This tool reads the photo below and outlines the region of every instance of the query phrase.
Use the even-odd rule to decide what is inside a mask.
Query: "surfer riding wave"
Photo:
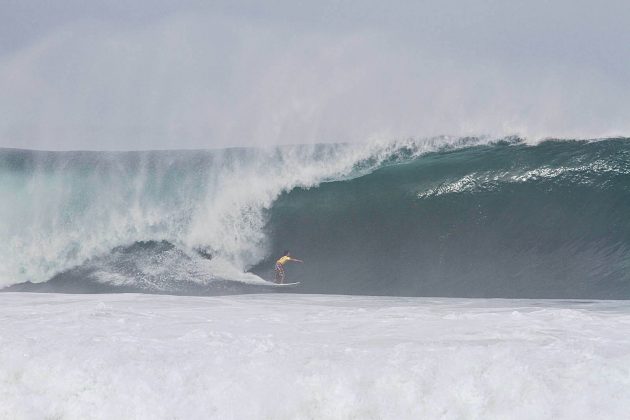
[[[284,284],[285,274],[284,265],[289,261],[299,262],[302,263],[303,261],[299,259],[293,258],[290,256],[290,252],[287,250],[283,252],[283,256],[279,258],[276,262],[275,267],[275,283]]]

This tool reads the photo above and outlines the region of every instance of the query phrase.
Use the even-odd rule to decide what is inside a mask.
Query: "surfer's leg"
[[[276,264],[275,269],[275,282],[281,284],[284,282],[284,277],[285,275],[284,270],[281,264]]]

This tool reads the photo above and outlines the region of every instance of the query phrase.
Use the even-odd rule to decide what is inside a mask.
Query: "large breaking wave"
[[[307,262],[289,267],[289,276],[302,282],[300,292],[327,293],[486,297],[630,298],[630,143],[625,139],[590,141],[549,141],[531,146],[517,140],[440,139],[353,145],[344,144],[208,151],[123,152],[42,152],[0,149],[0,192],[3,204],[0,213],[0,285],[10,290],[58,290],[70,292],[139,291],[165,293],[236,293],[267,290],[262,278],[270,278],[274,259],[287,247]]]

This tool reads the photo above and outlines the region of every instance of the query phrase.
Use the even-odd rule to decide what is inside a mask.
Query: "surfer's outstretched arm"
[[[297,259],[291,258],[291,261],[303,263],[303,261],[299,259]]]

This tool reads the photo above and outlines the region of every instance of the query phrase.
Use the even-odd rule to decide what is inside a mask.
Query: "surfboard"
[[[267,281],[268,284],[269,282],[269,286],[276,287],[282,287],[295,286],[300,284],[300,282],[286,283],[281,284],[273,282]]]

